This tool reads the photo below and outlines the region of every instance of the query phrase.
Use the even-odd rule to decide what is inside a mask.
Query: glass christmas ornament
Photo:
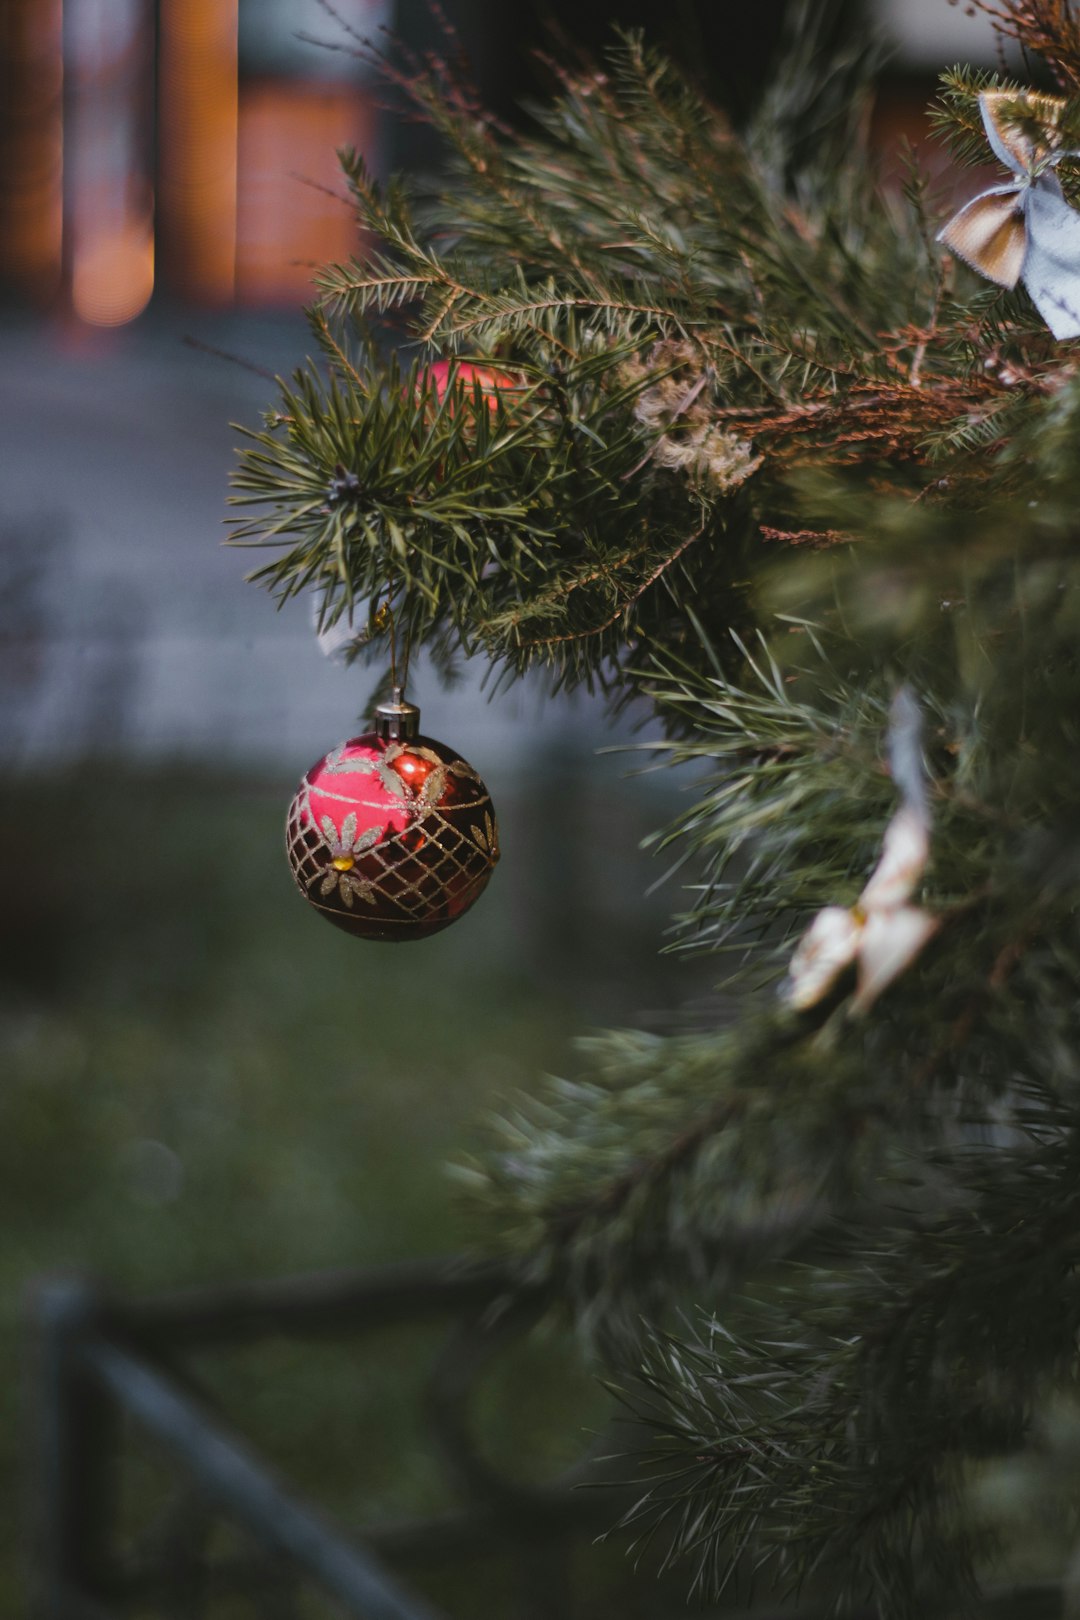
[[[327,919],[357,937],[388,941],[414,940],[432,935],[464,915],[485,888],[499,856],[497,827],[490,795],[476,771],[443,744],[419,734],[419,709],[403,700],[398,687],[392,701],[376,708],[375,729],[340,744],[307,771],[289,808],[285,837],[291,870],[301,894]]]
[[[465,361],[440,360],[432,363],[426,370],[425,375],[432,387],[437,402],[441,404],[455,380],[463,386],[466,402],[470,404],[477,385],[490,411],[496,410],[499,394],[521,394],[526,385],[522,379],[496,368],[478,365]]]

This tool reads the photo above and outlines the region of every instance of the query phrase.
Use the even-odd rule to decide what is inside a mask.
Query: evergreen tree
[[[602,69],[551,65],[559,86],[523,135],[500,128],[445,60],[381,60],[385,75],[446,139],[451,166],[437,185],[375,184],[357,153],[342,154],[366,247],[355,263],[324,268],[310,322],[323,355],[283,388],[236,476],[240,539],[274,549],[255,576],[279,598],[317,590],[324,624],[359,614],[352,652],[385,666],[389,618],[447,669],[460,655],[484,657],[508,680],[541,666],[555,689],[583,684],[651,704],[665,761],[698,765],[696,802],[656,839],[694,876],[677,948],[712,954],[739,1013],[667,1039],[620,1030],[582,1044],[582,1067],[493,1126],[489,1150],[463,1171],[486,1234],[579,1321],[645,1436],[634,1529],[707,1595],[756,1572],[772,1595],[807,1590],[836,1615],[867,1601],[884,1618],[980,1612],[979,1587],[1027,1534],[1022,1514],[1055,1506],[1065,1592],[1075,1604],[1080,1302],[1080,348],[1054,338],[1022,278],[1010,292],[971,272],[935,240],[949,210],[912,161],[902,190],[883,192],[867,138],[873,53],[824,51],[830,7],[802,5],[777,76],[749,123],[737,130],[636,37],[623,37]],[[1053,98],[1015,78],[955,70],[944,77],[937,119],[958,163],[991,163],[984,109],[1046,195],[1080,197],[1080,29],[1067,0],[996,0],[994,24]],[[978,251],[1023,254],[1033,224],[1018,185]]]

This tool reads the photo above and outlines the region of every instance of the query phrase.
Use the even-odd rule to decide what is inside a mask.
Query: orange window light
[[[338,148],[349,145],[370,152],[375,142],[377,113],[371,92],[350,84],[274,79],[247,80],[242,87],[240,111],[237,279],[239,297],[252,302],[293,304],[312,297],[312,277],[315,266],[348,258],[358,247],[355,218],[335,155]]]
[[[160,138],[159,189],[161,225],[166,244],[170,283],[185,296],[213,303],[226,303],[234,298],[236,279],[237,112],[237,0],[161,0],[159,15],[160,45]]]
[[[149,9],[141,0],[108,0],[107,4],[68,0],[66,21],[69,73],[69,116],[65,139],[68,203],[65,223],[74,311],[84,322],[114,327],[134,318],[147,305],[154,287],[153,195],[149,171],[152,27]]]
[[[0,276],[38,301],[48,300],[58,289],[62,260],[63,113],[63,37],[61,0],[7,0],[0,36],[2,88],[0,92]]]

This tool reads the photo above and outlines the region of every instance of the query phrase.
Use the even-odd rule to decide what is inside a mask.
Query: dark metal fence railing
[[[388,1573],[381,1560],[439,1562],[488,1550],[502,1540],[522,1554],[558,1559],[575,1537],[615,1517],[610,1494],[575,1491],[575,1476],[549,1486],[523,1485],[498,1474],[474,1444],[467,1428],[467,1393],[492,1353],[536,1318],[542,1301],[498,1267],[452,1259],[176,1293],[135,1301],[115,1299],[81,1278],[40,1283],[33,1301],[38,1400],[36,1431],[35,1620],[115,1620],[131,1611],[184,1617],[204,1614],[205,1570],[200,1536],[158,1540],[157,1557],[125,1558],[116,1545],[115,1479],[124,1419],[150,1434],[187,1478],[178,1521],[222,1516],[246,1530],[262,1553],[263,1571],[235,1572],[238,1585],[267,1585],[266,1615],[294,1613],[282,1594],[298,1579],[318,1587],[346,1614],[370,1620],[437,1620],[431,1606]],[[359,1333],[432,1318],[447,1318],[451,1330],[436,1360],[424,1396],[429,1435],[461,1503],[453,1512],[353,1538],[288,1489],[265,1462],[192,1392],[176,1369],[178,1352],[273,1336],[314,1337]],[[532,1614],[560,1616],[557,1598],[546,1608],[539,1588],[529,1606]]]
[[[576,1539],[612,1525],[622,1504],[616,1490],[578,1491],[586,1466],[548,1486],[523,1485],[496,1472],[469,1434],[467,1396],[491,1356],[535,1320],[545,1302],[499,1267],[450,1259],[173,1293],[140,1300],[115,1299],[85,1280],[50,1280],[38,1285],[32,1304],[38,1401],[36,1431],[35,1620],[203,1620],[212,1596],[242,1594],[252,1601],[240,1611],[267,1620],[296,1620],[301,1586],[319,1588],[338,1613],[370,1620],[439,1620],[431,1606],[387,1571],[384,1562],[424,1568],[509,1550],[518,1564],[521,1620],[569,1620],[574,1613],[568,1559]],[[183,1352],[277,1336],[335,1337],[432,1319],[448,1321],[450,1331],[435,1359],[423,1398],[429,1436],[453,1487],[458,1506],[441,1516],[349,1535],[281,1482],[269,1466],[192,1392],[180,1362]],[[115,1488],[124,1427],[133,1423],[153,1436],[187,1481],[135,1557],[118,1545]],[[1051,1582],[988,1592],[979,1612],[990,1620],[1055,1620],[1064,1613],[1060,1587]],[[218,1516],[246,1530],[256,1554],[225,1567],[209,1558],[208,1530]],[[685,1593],[650,1582],[655,1600],[633,1610],[666,1618],[685,1613]],[[594,1460],[587,1465],[590,1484],[604,1479]],[[874,1620],[868,1611],[856,1608],[845,1620]],[[627,1613],[624,1597],[603,1612]],[[822,1610],[798,1610],[805,1620]]]

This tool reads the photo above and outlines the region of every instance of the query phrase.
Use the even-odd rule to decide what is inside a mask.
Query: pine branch
[[[1067,93],[1080,91],[1080,21],[1075,16],[1069,0],[973,0],[975,7],[990,18],[1001,38],[1019,43],[1026,52],[1043,58],[1061,89]]]
[[[641,1375],[621,1393],[645,1425],[646,1468],[654,1480],[628,1519],[664,1536],[666,1562],[687,1557],[704,1592],[716,1596],[747,1562],[771,1570],[780,1590],[795,1589],[826,1567],[836,1602],[872,1600],[888,1620],[904,1620],[950,1602],[971,1613],[976,1593],[968,1572],[981,1532],[964,1511],[957,1457],[993,1456],[1023,1443],[1032,1388],[1063,1373],[1080,1306],[1072,1276],[1076,1251],[1076,1119],[1033,1095],[1013,1116],[1037,1135],[995,1155],[993,1175],[953,1157],[956,1205],[947,1215],[879,1231],[871,1249],[862,1233],[841,1244],[830,1269],[789,1265],[757,1295],[694,1335],[652,1333]],[[917,1523],[922,1557],[913,1565],[908,1549]],[[867,1490],[868,1459],[873,1458],[874,1485]]]

